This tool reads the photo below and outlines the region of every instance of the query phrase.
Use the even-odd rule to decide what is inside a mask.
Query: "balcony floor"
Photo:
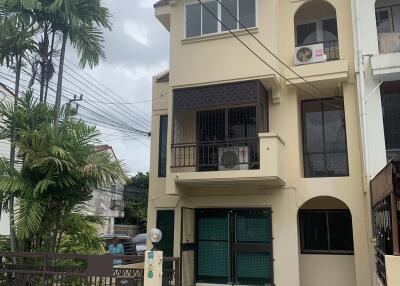
[[[286,184],[282,178],[275,176],[266,176],[261,173],[261,170],[238,170],[236,171],[222,171],[200,172],[192,172],[172,173],[171,175],[174,179],[177,185],[188,187],[197,187],[206,185],[210,187],[254,187],[261,188],[280,187]]]

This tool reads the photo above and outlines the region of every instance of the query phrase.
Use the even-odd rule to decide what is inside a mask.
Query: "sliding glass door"
[[[197,211],[197,282],[212,283],[232,283],[246,285],[271,285],[273,280],[272,249],[272,232],[271,213],[270,209],[260,210],[220,209],[205,209]]]

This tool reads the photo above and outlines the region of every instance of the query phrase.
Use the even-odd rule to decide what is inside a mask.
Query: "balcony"
[[[375,239],[376,241],[375,251],[376,261],[376,273],[382,285],[394,286],[400,284],[400,278],[398,270],[400,266],[400,224],[399,220],[400,214],[400,160],[393,159],[371,182],[371,197]]]
[[[204,183],[215,186],[284,185],[282,171],[280,167],[281,161],[279,157],[282,153],[283,141],[275,134],[268,133],[268,93],[260,81],[249,81],[238,83],[174,90],[174,105],[173,134],[170,155],[170,175],[177,185],[192,186],[200,186]]]
[[[400,52],[400,5],[387,5],[392,2],[385,0],[376,0],[376,23],[378,35],[379,51],[382,54],[389,53]]]
[[[339,43],[336,39],[332,41],[326,41],[312,44],[304,45],[296,45],[295,52],[295,65],[301,65],[306,64],[323,62],[336,60],[340,60],[339,47]]]
[[[371,59],[371,64],[374,76],[379,79],[385,81],[389,81],[400,80],[400,5],[391,5],[393,2],[386,0],[377,0],[375,13],[376,15],[376,23],[378,38],[379,54],[374,55]]]
[[[294,21],[295,25],[295,37],[296,41],[295,54],[295,65],[301,65],[317,63],[336,60],[340,59],[337,22],[335,8],[327,2],[323,1],[308,1],[301,6],[296,13]],[[323,16],[321,13],[323,10]]]

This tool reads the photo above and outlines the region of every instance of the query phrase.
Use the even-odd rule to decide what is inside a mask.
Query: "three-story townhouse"
[[[160,246],[167,256],[178,256],[182,259],[182,285],[228,284],[296,286],[371,285],[371,249],[368,238],[367,194],[364,187],[353,42],[351,1],[342,0],[189,0],[161,0],[155,4],[155,15],[170,33],[170,70],[153,78],[153,114],[148,222],[148,228],[157,227],[164,231]]]

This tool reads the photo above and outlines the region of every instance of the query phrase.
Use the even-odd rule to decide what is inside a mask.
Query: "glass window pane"
[[[338,40],[337,21],[336,19],[329,19],[327,20],[323,20],[322,24],[323,26],[323,40],[324,42],[329,41],[336,41]]]
[[[388,150],[395,150],[400,149],[400,85],[395,82],[387,84],[384,84],[381,89],[381,97],[383,112],[384,130],[385,134],[386,148]]]
[[[222,0],[221,2],[223,6],[221,6],[221,20],[224,25],[221,25],[222,32],[228,30],[223,26],[226,25],[230,31],[231,30],[237,29],[238,24],[235,18],[237,18],[237,0]],[[231,15],[233,13],[234,17]]]
[[[316,23],[310,23],[308,24],[297,25],[296,27],[297,43],[297,46],[301,46],[306,45],[313,44],[317,43],[317,32]]]
[[[308,178],[313,177],[325,177],[326,175],[325,162],[325,158],[324,154],[305,154],[304,157],[304,177]]]
[[[249,137],[253,138],[257,136],[256,127],[256,106],[251,107],[237,108],[232,108],[228,110],[228,114],[229,130],[228,129],[229,138],[242,138]]]
[[[256,1],[254,0],[239,0],[239,20],[246,28],[255,27],[256,25]]]
[[[158,176],[161,177],[165,177],[166,175],[166,170],[167,150],[167,146],[168,126],[168,116],[166,115],[162,115],[164,116],[160,116],[160,120],[159,141],[159,161]]]
[[[302,101],[303,133],[303,147],[305,153],[316,152],[324,152],[323,131],[322,105],[320,101]]]
[[[212,2],[207,2],[203,4],[208,8],[208,10],[204,7],[202,7],[203,11],[202,18],[203,16],[202,27],[202,35],[219,32],[218,31],[218,21],[216,17],[218,17],[218,12],[217,1],[210,1]]]
[[[390,15],[389,10],[385,8],[381,9],[376,11],[376,24],[378,33],[387,33],[391,32],[391,28]]]
[[[325,148],[326,152],[346,152],[347,149],[346,144],[346,135],[345,120],[343,108],[343,103],[338,100],[327,100],[323,102],[324,106],[324,128],[325,144]]]
[[[266,285],[272,282],[272,257],[270,253],[238,253],[236,257],[237,261],[236,270],[238,283],[242,285]]]
[[[271,242],[271,220],[270,213],[266,211],[238,211],[236,218],[236,241],[241,243],[246,242],[269,243]]]
[[[332,176],[330,177],[341,176],[347,176],[349,175],[348,168],[348,164],[347,153],[327,153],[326,156],[326,172],[325,176],[327,177]]]
[[[328,213],[329,221],[330,245],[331,251],[353,251],[353,243],[352,222],[351,215],[349,211],[339,211],[337,212],[332,212]]]
[[[328,243],[327,220],[326,213],[320,212],[301,212],[300,216],[301,220],[302,236],[303,251],[328,251]]]
[[[192,4],[186,6],[186,37],[190,37],[201,36],[201,4]]]

